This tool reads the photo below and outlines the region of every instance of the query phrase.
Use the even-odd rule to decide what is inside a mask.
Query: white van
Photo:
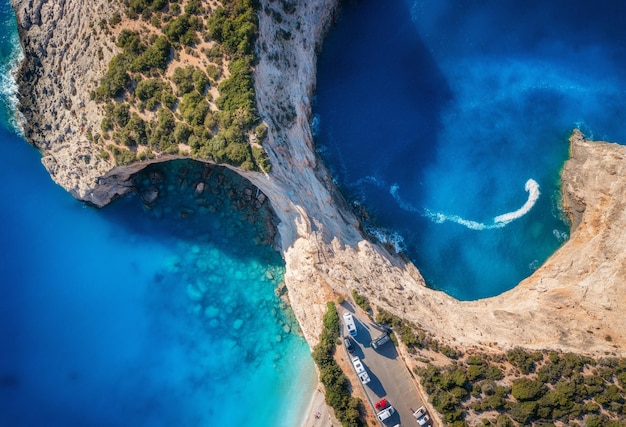
[[[388,406],[388,407],[381,411],[377,413],[377,417],[380,421],[384,421],[391,417],[395,412],[395,410],[392,406]]]
[[[364,385],[370,382],[371,380],[362,362],[358,356],[353,356],[351,360],[357,374],[357,375],[361,381]]]
[[[343,314],[344,322],[348,331],[349,334],[354,337],[357,335],[357,331],[355,322],[353,317],[351,313],[347,312]]]

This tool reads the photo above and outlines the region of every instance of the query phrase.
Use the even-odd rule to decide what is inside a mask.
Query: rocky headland
[[[339,294],[347,297],[354,288],[377,306],[417,324],[445,342],[468,347],[506,349],[519,346],[536,349],[555,349],[595,355],[626,355],[626,250],[626,147],[617,144],[587,141],[575,130],[570,140],[570,157],[562,171],[563,206],[572,221],[571,238],[531,276],[501,296],[465,303],[427,287],[418,270],[411,263],[365,236],[355,215],[338,193],[327,170],[315,154],[310,125],[312,96],[315,90],[316,56],[337,9],[337,0],[318,0],[306,2],[291,2],[288,13],[282,13],[279,22],[272,10],[282,7],[276,2],[262,1],[257,46],[259,60],[254,73],[259,113],[270,129],[264,147],[271,159],[272,173],[238,171],[266,195],[278,217],[279,244],[286,263],[285,279],[293,309],[310,346],[317,342],[327,301]],[[25,118],[25,138],[43,153],[43,163],[54,180],[77,198],[101,207],[120,195],[135,190],[131,177],[150,163],[166,161],[170,156],[120,167],[97,156],[98,148],[88,139],[86,128],[98,125],[103,116],[89,96],[116,49],[97,24],[115,11],[110,1],[65,0],[57,3],[40,0],[12,0],[26,57],[18,77],[21,110]]]

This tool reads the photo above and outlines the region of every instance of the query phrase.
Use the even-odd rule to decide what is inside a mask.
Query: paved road
[[[351,312],[354,316],[357,328],[357,335],[353,340],[357,345],[353,354],[360,357],[371,379],[369,383],[363,386],[372,406],[383,397],[396,409],[396,413],[382,425],[393,426],[400,424],[405,427],[410,426],[419,426],[411,412],[423,405],[410,373],[404,364],[391,341],[387,342],[376,351],[370,345],[371,340],[382,333],[382,329],[367,317],[356,312],[353,306],[347,302],[338,307],[340,318],[347,311]],[[342,334],[347,337],[347,331],[344,324]]]

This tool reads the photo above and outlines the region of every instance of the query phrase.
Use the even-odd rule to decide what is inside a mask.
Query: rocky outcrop
[[[11,3],[16,13],[20,38],[25,57],[18,74],[19,93],[19,106],[24,118],[23,126],[26,139],[41,151],[43,163],[53,180],[65,188],[75,197],[98,206],[106,205],[115,197],[128,191],[128,185],[113,177],[129,175],[118,169],[112,172],[113,162],[100,156],[101,145],[94,142],[93,135],[99,132],[102,112],[95,102],[90,99],[90,92],[95,89],[111,58],[119,50],[108,36],[100,21],[106,22],[112,14],[119,11],[119,4],[105,0],[66,0],[50,2],[45,0],[12,0]]]
[[[588,353],[624,353],[626,341],[626,320],[622,314],[626,300],[626,206],[626,147],[614,144],[586,142],[578,132],[571,139],[571,157],[562,171],[564,203],[573,223],[570,240],[530,277],[514,289],[497,297],[471,302],[459,302],[441,292],[428,289],[416,267],[362,236],[358,221],[337,192],[331,178],[315,154],[310,128],[311,98],[315,88],[316,53],[337,9],[337,0],[320,0],[305,2],[263,2],[258,45],[260,60],[255,73],[259,112],[270,128],[266,148],[273,167],[270,175],[240,171],[269,198],[280,220],[279,232],[287,269],[285,278],[292,306],[310,345],[316,343],[326,302],[335,292],[347,296],[353,288],[368,296],[372,302],[416,323],[446,341],[468,346],[508,348],[517,345],[535,348],[553,348]],[[98,107],[89,100],[89,93],[115,49],[99,36],[98,21],[112,12],[109,1],[66,0],[52,3],[41,0],[12,0],[18,16],[21,36],[27,58],[19,75],[21,108],[27,119],[25,130],[26,138],[44,152],[44,163],[54,179],[78,198],[100,206],[128,190],[128,178],[144,165],[116,168],[98,156],[98,146],[88,140],[88,128],[99,122]],[[99,48],[103,47],[102,60],[98,59]]]

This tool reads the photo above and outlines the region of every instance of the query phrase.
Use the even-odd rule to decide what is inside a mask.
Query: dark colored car
[[[350,337],[344,337],[344,344],[347,350],[351,353],[353,353],[355,349],[355,347]]]

